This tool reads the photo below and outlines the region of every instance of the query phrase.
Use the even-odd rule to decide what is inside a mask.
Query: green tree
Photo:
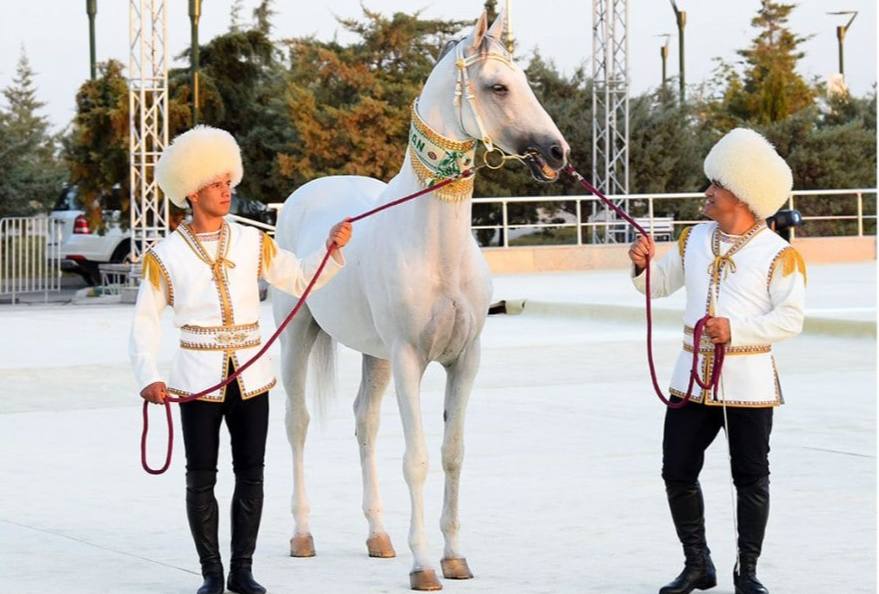
[[[823,109],[813,106],[768,127],[763,131],[792,168],[794,179],[794,188],[802,190],[876,188],[876,163],[876,91],[870,96],[858,99],[850,96],[832,98]],[[857,203],[854,195],[817,196],[800,197],[795,206],[808,216],[821,216],[856,215]],[[857,232],[856,221],[811,221],[800,230],[800,235],[851,235]],[[876,212],[876,198],[873,194],[865,197],[864,204],[866,213]],[[875,223],[871,223],[866,230],[875,232]]]
[[[63,179],[63,170],[57,158],[57,140],[49,131],[48,119],[39,113],[45,104],[37,99],[37,91],[34,81],[34,74],[23,48],[12,84],[3,90],[6,106],[0,110],[0,161],[3,165],[0,169],[0,216],[27,215],[48,210],[56,198]]]
[[[233,0],[233,2],[230,11],[230,26],[229,30],[236,33],[241,31],[243,27],[242,22],[243,0]]]
[[[726,129],[734,122],[764,125],[779,121],[813,104],[816,92],[796,70],[797,63],[805,54],[798,48],[808,38],[796,35],[788,26],[789,17],[796,5],[768,0],[762,0],[760,8],[751,23],[758,31],[749,47],[737,52],[744,60],[744,69],[742,73],[724,64],[723,71],[726,75],[726,88],[722,97],[720,114],[724,116],[719,123]]]
[[[70,132],[64,140],[64,156],[69,172],[69,182],[78,186],[80,200],[93,228],[104,229],[103,210],[108,208],[128,211],[130,190],[129,169],[129,104],[127,80],[123,74],[123,66],[119,61],[112,60],[99,64],[99,75],[94,81],[88,80],[81,85],[76,97],[76,112]],[[115,184],[121,185],[121,203],[115,204],[108,202]],[[128,216],[122,216],[121,220],[124,226],[128,223]]]
[[[259,5],[254,9],[253,14],[255,21],[255,29],[267,37],[271,34],[272,24],[272,18],[276,13],[272,8],[273,0],[260,0]]]
[[[697,114],[698,104],[694,99],[682,106],[673,91],[660,88],[654,93],[647,93],[630,100],[630,174],[629,183],[631,193],[672,193],[701,190],[705,185],[702,162],[714,139],[709,131],[699,126]],[[701,220],[701,206],[698,201],[683,199],[654,202],[654,216],[671,216],[678,220]],[[647,216],[647,204],[637,202],[631,205],[638,216]]]
[[[336,41],[323,42],[312,38],[289,39],[285,42],[289,52],[289,70],[286,75],[285,99],[288,119],[296,137],[296,143],[278,156],[279,172],[294,186],[320,176],[341,174],[364,175],[385,179],[393,177],[402,162],[407,141],[411,104],[431,71],[443,43],[461,30],[463,22],[421,19],[420,14],[396,13],[390,18],[364,8],[365,20],[339,19],[341,26],[358,39],[351,45],[343,45]]]
[[[287,149],[294,141],[293,130],[286,119],[283,98],[284,86],[280,52],[260,27],[245,30],[231,31],[214,38],[200,48],[200,115],[203,122],[229,131],[237,140],[241,146],[245,175],[239,189],[242,195],[266,202],[277,202],[289,194],[289,185],[278,173],[275,155]],[[188,68],[181,68],[169,72],[169,86],[172,104],[169,108],[170,132],[173,137],[191,127],[191,79]],[[185,51],[180,57],[188,60],[189,51]]]

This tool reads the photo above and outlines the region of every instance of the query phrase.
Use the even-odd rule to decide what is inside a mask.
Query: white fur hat
[[[704,162],[704,171],[709,180],[715,180],[746,204],[759,219],[765,219],[775,214],[787,201],[793,186],[793,179],[791,169],[765,137],[755,131],[744,128],[736,128],[719,140],[710,151]]]
[[[157,182],[170,201],[180,208],[187,208],[186,200],[187,196],[214,182],[217,178],[230,173],[232,188],[239,184],[243,175],[243,168],[239,146],[231,134],[224,130],[207,126],[197,126],[177,136],[162,154],[156,166],[155,174]]]

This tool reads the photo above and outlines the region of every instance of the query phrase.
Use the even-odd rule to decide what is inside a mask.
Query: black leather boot
[[[769,493],[769,477],[764,477],[748,485],[737,487],[738,538],[739,556],[739,564],[737,569],[734,573],[734,581],[736,594],[768,594],[768,590],[761,584],[756,575],[756,569],[757,561],[760,555],[769,513],[770,498]]]
[[[256,471],[243,472],[236,475],[236,484],[231,507],[232,531],[232,554],[227,585],[229,591],[239,594],[264,594],[267,590],[255,581],[252,572],[252,559],[256,544],[261,516],[263,500],[263,472],[261,468]]]
[[[204,580],[202,586],[198,589],[197,594],[223,594],[223,569],[220,556],[218,540],[218,506],[213,491],[216,480],[216,471],[192,471],[186,473],[186,503],[187,515],[193,539],[198,554]]]
[[[685,567],[675,580],[660,589],[658,594],[688,594],[694,590],[705,590],[715,587],[717,583],[715,568],[711,560],[705,536],[704,517],[704,507],[701,490],[698,482],[692,483],[666,482],[666,491],[672,516],[679,539],[682,544],[685,557]]]

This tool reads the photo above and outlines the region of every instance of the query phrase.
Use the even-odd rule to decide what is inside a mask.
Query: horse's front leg
[[[445,540],[444,556],[441,563],[444,577],[451,579],[469,579],[473,577],[466,560],[460,551],[459,536],[460,527],[459,506],[460,476],[464,453],[464,423],[467,405],[472,387],[480,363],[480,342],[478,336],[461,356],[451,365],[447,366],[447,378],[444,408],[445,429],[442,450],[442,460],[445,477],[444,500],[440,526]]]
[[[428,456],[422,419],[420,397],[420,384],[426,365],[426,361],[411,344],[398,345],[392,352],[392,369],[406,446],[403,462],[403,473],[410,492],[411,513],[409,539],[409,546],[414,558],[413,568],[410,574],[410,587],[416,590],[438,590],[442,588],[428,557],[428,546],[424,522],[424,509],[423,492],[428,470]]]

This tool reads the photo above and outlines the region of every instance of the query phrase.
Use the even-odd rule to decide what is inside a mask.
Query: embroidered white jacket
[[[144,255],[144,278],[139,289],[130,339],[129,354],[137,381],[141,388],[163,379],[155,362],[160,340],[160,314],[167,305],[173,308],[175,326],[181,330],[180,349],[175,353],[170,374],[166,382],[170,393],[181,396],[191,395],[216,384],[226,377],[230,361],[238,368],[259,350],[261,342],[258,322],[260,311],[258,279],[263,278],[271,285],[295,296],[300,296],[315,273],[324,255],[323,249],[300,261],[294,254],[279,248],[270,236],[252,227],[225,222],[217,241],[201,242],[187,226],[182,225]],[[241,396],[246,399],[267,391],[276,384],[268,354],[246,369],[238,379]],[[337,251],[329,260],[314,288],[324,286],[344,265],[343,255]],[[225,388],[200,399],[221,403],[225,397]]]
[[[677,247],[660,260],[651,264],[651,291],[653,299],[668,296],[684,286],[687,292],[683,346],[672,375],[671,393],[683,398],[688,387],[693,347],[693,326],[709,312],[714,291],[714,316],[729,318],[731,335],[717,393],[694,386],[692,401],[713,405],[724,404],[740,407],[768,407],[783,404],[783,398],[771,344],[801,333],[803,327],[806,274],[806,266],[798,252],[774,232],[759,224],[743,236],[725,236],[715,223],[704,223],[684,230]],[[713,345],[705,335],[700,350],[699,366],[703,382],[707,382],[713,367]],[[646,293],[645,278],[647,274],[643,271],[632,279],[640,293]]]

